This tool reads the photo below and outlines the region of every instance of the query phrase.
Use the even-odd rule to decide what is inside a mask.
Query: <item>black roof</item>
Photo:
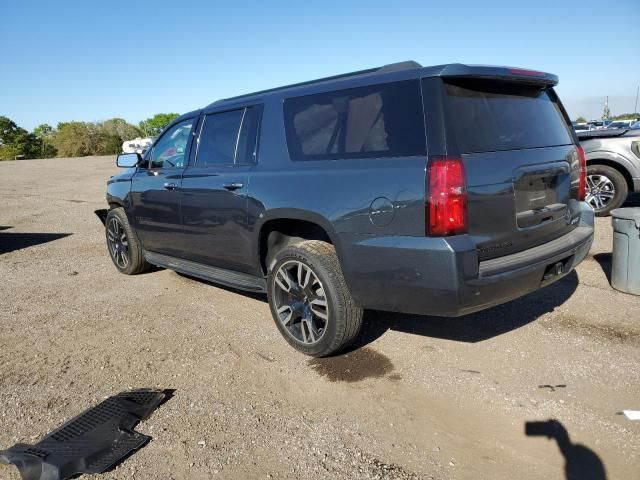
[[[558,77],[552,74],[519,68],[492,66],[459,64],[459,63],[425,67],[414,61],[404,61],[379,67],[351,72],[259,91],[218,100],[205,108],[212,108],[223,107],[228,103],[232,105],[252,98],[304,87],[337,82],[342,83],[352,79],[366,81],[371,78],[382,77],[401,77],[408,78],[414,75],[423,77],[436,76],[459,77],[478,77],[500,79],[523,82],[544,86],[552,86],[558,83]]]
[[[226,102],[232,102],[255,96],[263,95],[300,87],[313,85],[317,84],[367,75],[389,73],[406,70],[416,70],[423,67],[416,61],[404,61],[373,68],[356,71],[297,83],[263,90],[219,100],[208,106],[212,106]]]

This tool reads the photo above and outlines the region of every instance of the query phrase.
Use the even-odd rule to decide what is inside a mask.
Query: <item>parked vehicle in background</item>
[[[640,129],[640,121],[635,121],[637,122],[632,123],[629,128],[632,129]]]
[[[546,286],[568,274],[585,258],[593,239],[593,210],[585,203],[586,167],[584,154],[554,89],[557,76],[524,69],[453,64],[424,68],[411,61],[225,99],[179,117],[165,129],[145,156],[120,154],[116,163],[129,169],[107,182],[106,234],[108,250],[117,269],[126,274],[140,273],[152,264],[236,288],[266,293],[275,325],[291,346],[311,356],[327,356],[344,348],[359,334],[365,309],[448,316],[460,316],[501,304]]]
[[[633,122],[632,120],[625,120],[621,121],[614,121],[607,125],[606,129],[608,129],[629,128],[630,126]]]
[[[591,128],[589,124],[583,123],[579,123],[581,124],[572,124],[574,131],[578,132],[583,131],[589,131]]]
[[[122,153],[138,153],[142,155],[147,152],[146,151],[152,144],[155,138],[151,137],[141,138],[140,137],[130,140],[124,142],[122,146]]]
[[[598,131],[578,132],[580,142],[585,152],[587,163],[587,192],[586,201],[594,208],[596,215],[601,216],[609,215],[610,211],[621,206],[625,201],[629,192],[640,192],[640,130],[628,129],[607,129]]]
[[[593,120],[587,123],[589,124],[590,130],[597,130],[606,128],[610,121],[604,120]]]

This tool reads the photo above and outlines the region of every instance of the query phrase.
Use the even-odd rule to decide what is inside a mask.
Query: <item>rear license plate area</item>
[[[570,194],[570,175],[566,172],[543,173],[535,173],[526,175],[514,182],[517,222],[519,228],[528,228],[559,219],[565,215]]]

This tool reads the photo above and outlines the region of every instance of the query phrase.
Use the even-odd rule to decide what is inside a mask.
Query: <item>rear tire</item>
[[[341,270],[338,258],[333,245],[319,240],[308,240],[288,246],[276,253],[274,257],[275,262],[268,275],[267,284],[267,294],[272,315],[277,327],[289,344],[302,353],[316,357],[328,356],[338,352],[350,344],[358,335],[362,326],[363,310],[355,302],[350,293]]]
[[[623,175],[617,169],[604,165],[595,164],[587,166],[587,191],[586,200],[593,208],[596,216],[608,216],[613,209],[618,208],[625,202],[628,195],[628,185]]]
[[[111,259],[118,270],[123,274],[132,275],[141,273],[149,269],[151,265],[146,262],[141,245],[135,233],[129,223],[123,208],[119,207],[110,210],[107,214],[105,225],[105,230],[107,245]]]

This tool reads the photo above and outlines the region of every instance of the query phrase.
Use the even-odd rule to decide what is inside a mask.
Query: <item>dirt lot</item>
[[[292,350],[276,331],[265,298],[221,288],[164,270],[133,277],[119,275],[107,255],[102,227],[92,210],[104,207],[105,180],[116,171],[112,157],[0,162],[0,437],[0,449],[18,442],[34,442],[55,427],[109,395],[134,387],[173,388],[176,395],[137,428],[154,440],[111,472],[88,478],[115,479],[302,478],[565,479],[565,467],[594,472],[601,460],[609,479],[640,479],[640,424],[618,414],[622,409],[640,409],[640,298],[613,291],[607,282],[611,246],[610,219],[599,219],[596,242],[588,259],[571,276],[540,292],[488,311],[457,319],[449,319],[366,312],[366,330],[358,348],[345,356],[313,361]],[[571,439],[526,436],[526,421],[558,419]],[[14,466],[0,466],[0,478],[18,479]]]

